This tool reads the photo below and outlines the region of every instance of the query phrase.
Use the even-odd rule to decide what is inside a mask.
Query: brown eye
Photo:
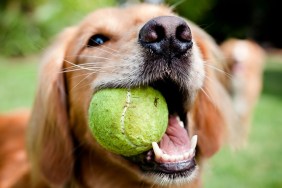
[[[91,36],[89,40],[88,39],[87,47],[93,47],[102,45],[109,40],[109,38],[103,35],[99,34],[94,34],[96,35]]]

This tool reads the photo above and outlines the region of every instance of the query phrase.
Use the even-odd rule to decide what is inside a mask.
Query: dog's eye
[[[100,34],[96,34],[96,35],[91,36],[89,40],[88,39],[87,47],[93,47],[97,46],[102,45],[109,40],[109,38],[105,36]]]

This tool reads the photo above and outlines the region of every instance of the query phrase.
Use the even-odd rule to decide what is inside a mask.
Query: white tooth
[[[191,148],[188,153],[188,159],[192,158],[193,154],[194,154],[195,150],[194,148]]]
[[[175,161],[180,161],[181,155],[175,155]]]
[[[181,121],[179,116],[177,116],[176,119],[179,123]]]
[[[171,162],[175,162],[176,158],[175,159],[175,155],[169,155],[169,161]]]
[[[197,142],[197,135],[194,135],[191,140],[191,149],[189,150],[194,149],[193,150],[196,148]],[[190,152],[191,151],[189,151],[189,152]]]
[[[170,156],[168,154],[164,154],[163,153],[162,158],[164,161],[169,161],[170,160]]]
[[[190,152],[189,154],[189,152],[185,152],[184,155],[184,159],[189,159]]]
[[[177,159],[177,155],[172,155],[171,158],[171,162],[175,162],[178,158]]]
[[[156,159],[160,159],[161,158],[163,154],[162,150],[161,150],[156,142],[152,142],[152,146],[155,154]]]
[[[184,125],[183,120],[182,122],[179,116],[177,116],[176,119],[180,126],[183,127],[184,127]]]
[[[179,154],[177,160],[179,161],[183,161],[184,159],[184,154],[180,155]]]

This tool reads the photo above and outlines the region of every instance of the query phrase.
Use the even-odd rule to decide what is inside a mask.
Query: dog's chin
[[[152,184],[156,185],[165,186],[169,186],[176,185],[180,186],[184,184],[188,184],[194,181],[198,175],[198,166],[195,166],[193,169],[186,171],[178,173],[168,174],[170,173],[152,172],[148,172],[144,173],[144,180],[147,181]]]

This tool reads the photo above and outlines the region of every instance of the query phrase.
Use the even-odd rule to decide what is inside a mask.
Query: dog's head
[[[227,123],[230,119],[229,100],[221,81],[224,76],[218,70],[222,68],[220,54],[212,39],[194,24],[177,16],[168,7],[143,4],[128,8],[116,8],[99,10],[90,15],[78,25],[64,31],[47,53],[41,68],[38,92],[34,107],[29,134],[29,143],[30,155],[36,180],[41,177],[52,184],[62,185],[74,178],[79,182],[99,182],[110,171],[116,172],[131,173],[134,178],[162,185],[185,183],[192,181],[203,158],[208,157],[215,153],[222,144]],[[169,124],[166,133],[159,144],[152,149],[137,156],[127,158],[111,153],[100,146],[91,135],[88,126],[88,110],[91,97],[97,91],[104,88],[129,88],[141,86],[150,86],[160,91],[167,101],[169,112]],[[121,182],[121,174],[117,174]]]

